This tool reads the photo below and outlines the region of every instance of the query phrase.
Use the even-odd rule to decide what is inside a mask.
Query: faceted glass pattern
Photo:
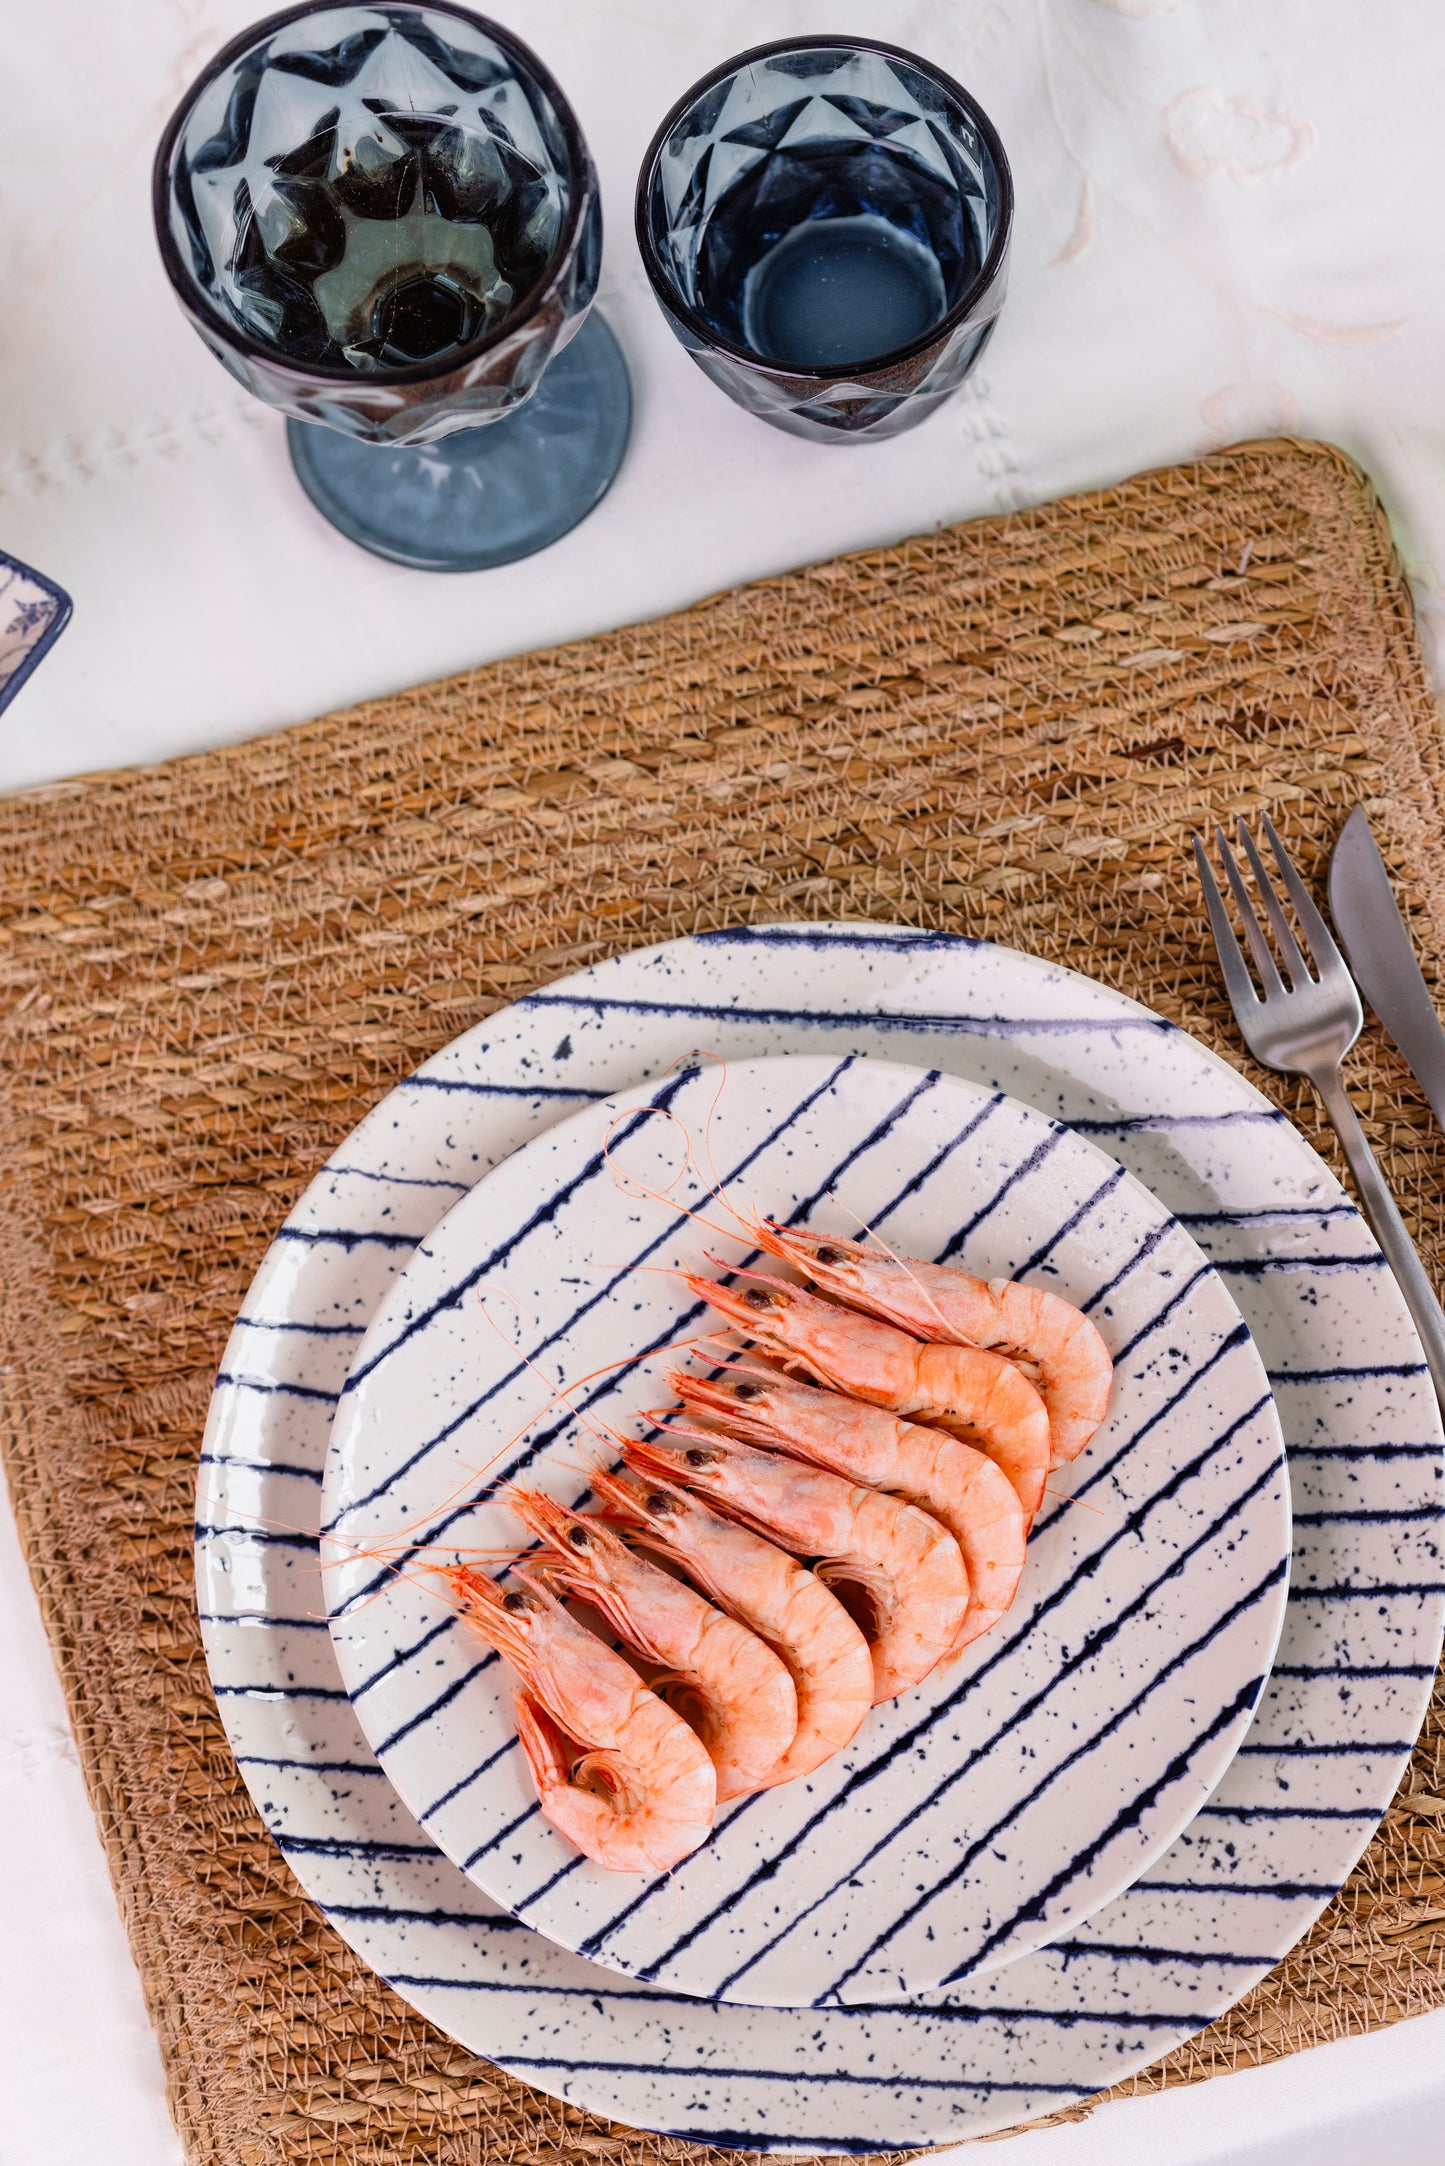
[[[516,38],[464,10],[444,5],[312,6],[269,18],[226,49],[190,93],[162,140],[155,172],[156,218],[165,265],[195,327],[224,365],[257,396],[290,415],[372,441],[413,446],[502,417],[530,396],[552,356],[575,333],[595,293],[602,241],[596,177],[574,116],[550,74]]]
[[[881,437],[914,426],[957,387],[977,359],[1003,303],[1013,189],[1001,143],[986,116],[960,87],[912,56],[862,41],[820,39],[758,49],[702,80],[669,114],[644,160],[637,192],[637,235],[653,287],[675,334],[710,378],[753,414],[793,433],[829,442]],[[819,239],[821,220],[833,220],[833,259],[865,305],[871,236],[890,244],[872,251],[881,284],[905,279],[931,299],[892,348],[829,364],[804,365],[769,348],[764,330],[788,321],[774,298],[784,259]],[[897,308],[891,292],[859,312],[885,323]],[[759,280],[771,280],[765,316]]]

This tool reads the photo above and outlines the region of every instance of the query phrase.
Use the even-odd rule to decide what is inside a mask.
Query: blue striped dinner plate
[[[1430,1693],[1445,1615],[1439,1414],[1404,1306],[1353,1204],[1284,1117],[1227,1065],[1180,1031],[1099,984],[997,946],[875,925],[799,925],[719,933],[613,958],[491,1016],[386,1096],[302,1196],[262,1264],[224,1356],[198,1472],[198,1589],[212,1679],[245,1781],[298,1880],[343,1936],[411,2005],[463,2044],[553,2094],[630,2124],[739,2148],[854,2152],[944,2143],[1047,2113],[1127,2076],[1221,2014],[1294,1944],[1345,1879],[1393,1794]],[[629,1980],[560,1948],[491,1903],[402,1804],[367,1743],[331,1648],[318,1555],[321,1479],[334,1408],[366,1327],[415,1247],[484,1172],[571,1110],[662,1073],[702,1042],[733,1060],[780,1053],[858,1054],[935,1069],[1010,1095],[1093,1140],[1151,1190],[1204,1250],[1233,1293],[1269,1374],[1288,1452],[1294,1533],[1290,1593],[1277,1659],[1245,1740],[1208,1803],[1130,1888],[1046,1948],[913,2001],[793,2011],[698,2002]]]
[[[1137,1878],[1204,1804],[1249,1726],[1282,1625],[1289,1556],[1288,1477],[1270,1387],[1234,1300],[1186,1230],[1094,1143],[1019,1101],[933,1069],[817,1052],[679,1069],[579,1111],[518,1149],[449,1210],[387,1294],[359,1346],[336,1413],[321,1508],[333,1645],[362,1727],[395,1790],[450,1858],[514,1916],[610,1969],[692,1997],[798,2007],[909,1998],[994,1968],[1067,1931]],[[531,1546],[501,1487],[518,1477],[574,1506],[590,1502],[590,1467],[615,1463],[615,1434],[649,1434],[679,1357],[710,1374],[718,1349],[692,1342],[722,1321],[680,1279],[757,1268],[761,1253],[733,1216],[747,1211],[842,1234],[867,1224],[902,1254],[950,1262],[987,1279],[1033,1274],[1093,1317],[1115,1361],[1108,1414],[1081,1457],[1052,1477],[1009,1617],[963,1657],[867,1715],[851,1743],[808,1776],[723,1806],[707,1841],[664,1875],[623,1877],[584,1857],[544,1819],[513,1721],[514,1675],[455,1613],[429,1565]]]

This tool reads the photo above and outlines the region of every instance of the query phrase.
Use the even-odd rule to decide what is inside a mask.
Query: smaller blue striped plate
[[[335,1417],[321,1515],[334,1549],[326,1577],[333,1644],[360,1723],[400,1798],[480,1889],[558,1944],[659,1989],[708,1999],[793,2007],[894,2001],[995,1968],[1059,1936],[1136,1880],[1198,1811],[1234,1756],[1269,1672],[1284,1614],[1291,1528],[1283,1443],[1269,1384],[1235,1303],[1190,1236],[1147,1189],[1073,1129],[1011,1098],[945,1074],[847,1055],[683,1065],[558,1123],[508,1157],[442,1219],[395,1282],[361,1342]],[[911,1692],[870,1713],[850,1747],[807,1778],[722,1808],[709,1841],[664,1878],[623,1878],[584,1859],[544,1820],[512,1725],[510,1668],[482,1646],[425,1578],[438,1553],[516,1549],[525,1538],[496,1485],[519,1475],[570,1503],[587,1499],[589,1470],[615,1456],[607,1431],[644,1428],[678,1350],[716,1323],[675,1274],[752,1267],[759,1258],[727,1206],[840,1233],[886,1219],[894,1247],[993,1277],[1030,1273],[1093,1315],[1117,1365],[1107,1418],[1081,1458],[1052,1477],[1013,1610],[993,1632]]]

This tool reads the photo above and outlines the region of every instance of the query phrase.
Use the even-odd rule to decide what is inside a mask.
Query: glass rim
[[[708,347],[722,352],[765,374],[805,381],[848,381],[896,366],[929,349],[967,318],[969,310],[995,280],[1010,241],[1014,203],[1012,172],[998,130],[975,97],[943,69],[906,48],[864,36],[821,34],[782,39],[748,48],[708,71],[674,102],[656,130],[641,161],[634,201],[635,233],[645,269],[657,299]],[[717,331],[682,295],[669,274],[652,237],[648,201],[660,154],[669,135],[690,107],[718,83],[757,62],[781,55],[828,50],[871,52],[908,64],[954,100],[975,124],[993,160],[1000,190],[998,227],[978,271],[961,295],[928,330],[903,344],[861,361],[786,367]]]
[[[436,359],[362,372],[333,362],[298,363],[229,319],[189,272],[170,226],[170,190],[173,161],[182,130],[204,91],[236,60],[289,24],[350,6],[394,13],[398,0],[299,0],[294,4],[262,18],[225,43],[190,83],[163,129],[152,165],[152,216],[163,267],[185,312],[203,320],[228,347],[304,383],[322,380],[364,389],[442,381],[501,343],[533,316],[566,264],[576,240],[593,173],[591,157],[574,110],[551,71],[522,39],[487,17],[452,0],[418,0],[410,12],[448,16],[482,32],[538,84],[554,111],[568,154],[569,201],[558,237],[539,276],[497,326]]]

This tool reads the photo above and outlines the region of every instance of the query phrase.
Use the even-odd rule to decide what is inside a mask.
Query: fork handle
[[[1337,1067],[1311,1077],[1341,1142],[1368,1221],[1404,1297],[1420,1337],[1438,1397],[1445,1407],[1445,1315],[1345,1088]]]

